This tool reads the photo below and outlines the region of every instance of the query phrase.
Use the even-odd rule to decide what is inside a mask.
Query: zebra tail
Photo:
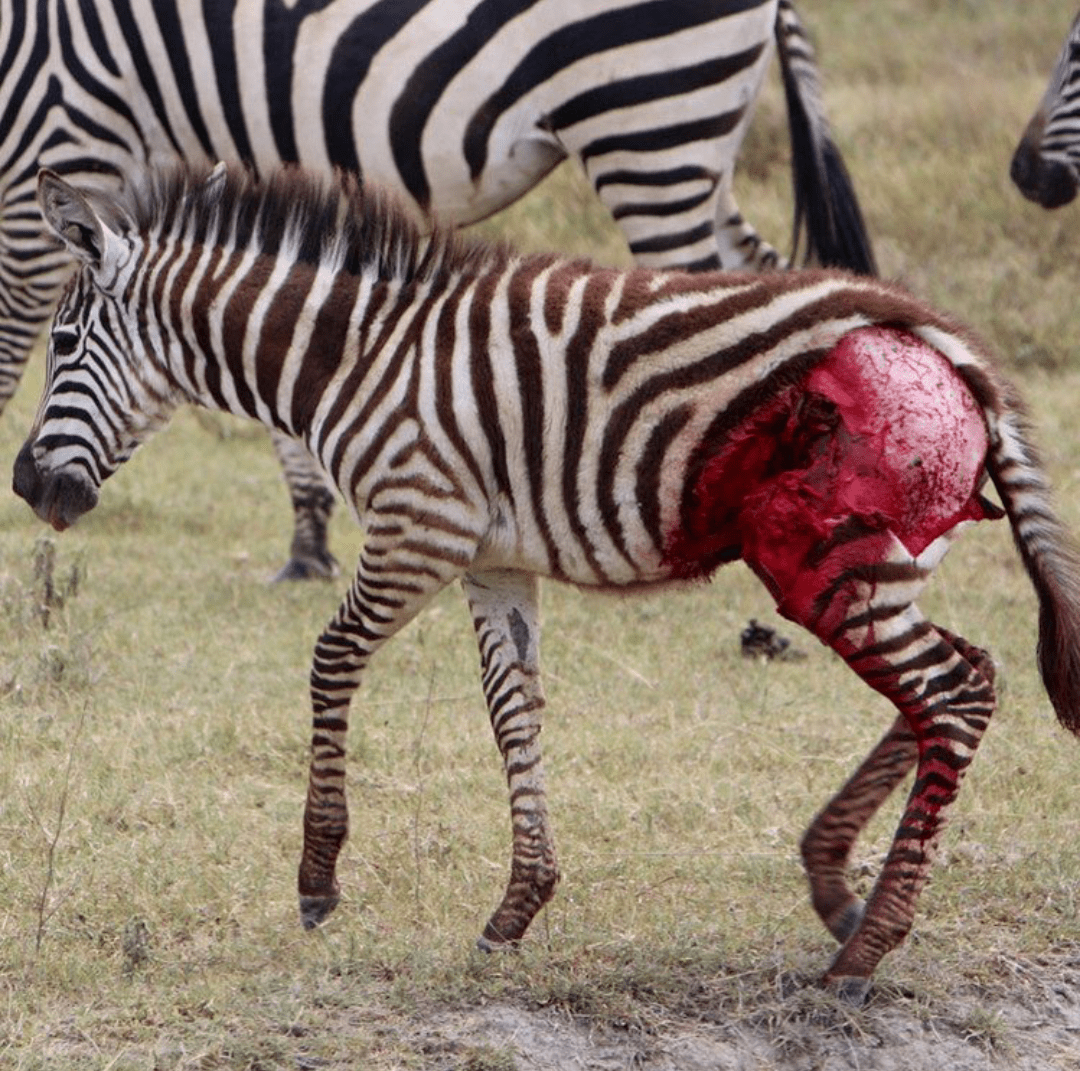
[[[846,268],[864,275],[877,275],[876,263],[852,181],[828,125],[821,102],[820,81],[815,56],[807,34],[790,0],[780,0],[775,26],[775,33],[785,92],[792,149],[792,164],[795,207],[791,261],[796,259],[804,225],[806,229],[805,262],[814,261],[822,266]]]
[[[987,460],[988,470],[1010,520],[1015,543],[1040,601],[1038,659],[1043,681],[1061,724],[1080,736],[1080,551],[1055,512],[1049,485],[1033,447],[1026,439],[1022,413],[1018,404],[1012,404],[999,418],[997,433]]]

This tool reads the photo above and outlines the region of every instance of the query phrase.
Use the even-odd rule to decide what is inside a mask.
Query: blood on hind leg
[[[849,886],[847,879],[848,864],[855,841],[872,816],[917,762],[918,752],[916,738],[906,718],[901,714],[844,786],[815,818],[805,833],[800,846],[814,908],[826,927],[840,943],[844,943],[859,926],[866,906]],[[975,669],[992,685],[996,671],[988,653],[940,626],[935,626],[938,632]]]
[[[927,879],[945,817],[993,709],[992,668],[981,650],[934,627],[913,604],[949,537],[944,535],[916,559],[890,530],[853,516],[834,524],[829,538],[814,543],[812,517],[802,531],[793,523],[796,488],[790,485],[755,505],[754,524],[743,546],[744,559],[769,586],[783,615],[803,625],[840,654],[863,680],[894,703],[900,716],[841,791],[812,822],[802,845],[815,910],[843,946],[824,978],[844,996],[860,1000],[880,959],[903,940],[911,926],[918,897]],[[852,845],[871,815],[914,765],[917,777],[884,868],[864,908],[849,886],[845,872]]]
[[[921,634],[913,627],[925,621],[912,605],[904,612],[909,622],[902,645],[890,651],[879,641],[846,652],[842,643],[833,644],[862,678],[893,701],[910,727],[918,752],[915,780],[882,871],[866,904],[863,918],[838,953],[824,979],[851,994],[855,980],[868,980],[882,957],[902,942],[912,926],[916,904],[936,855],[938,841],[965,772],[975,754],[996,704],[991,673],[983,672],[989,661],[979,649],[963,642],[959,647],[933,626]]]

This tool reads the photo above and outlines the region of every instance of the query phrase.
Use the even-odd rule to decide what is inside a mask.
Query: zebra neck
[[[413,333],[434,296],[431,287],[378,278],[375,272],[348,273],[331,263],[290,262],[282,257],[256,257],[233,286],[214,285],[212,268],[207,282],[196,287],[189,315],[182,315],[172,334],[179,340],[198,339],[197,351],[181,342],[174,371],[194,403],[257,420],[267,426],[308,442],[327,419],[371,388],[369,374],[384,354],[404,355],[403,342]]]

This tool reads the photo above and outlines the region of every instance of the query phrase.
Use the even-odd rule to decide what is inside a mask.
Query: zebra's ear
[[[105,222],[86,196],[49,169],[42,169],[38,175],[38,201],[47,223],[68,249],[81,261],[99,273],[111,267],[122,241],[121,237]]]

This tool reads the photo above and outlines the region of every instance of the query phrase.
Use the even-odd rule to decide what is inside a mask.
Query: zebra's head
[[[1075,198],[1080,180],[1080,14],[1074,20],[1057,59],[1042,101],[1027,126],[1012,159],[1010,173],[1012,180],[1024,196],[1046,208],[1061,207]]]
[[[48,225],[79,263],[58,308],[48,340],[45,388],[31,432],[15,460],[13,488],[41,518],[62,531],[97,504],[100,484],[131,456],[137,446],[164,422],[174,406],[146,362],[130,304],[131,281],[139,260],[140,240],[115,204],[78,191],[53,173],[45,170],[39,176],[38,200]]]

